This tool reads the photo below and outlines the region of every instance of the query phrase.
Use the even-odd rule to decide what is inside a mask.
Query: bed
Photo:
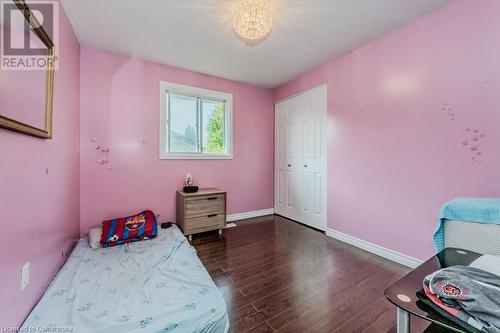
[[[167,229],[159,229],[156,239],[109,248],[91,249],[86,239],[81,239],[68,259],[24,323],[21,331],[70,332],[214,332],[228,332],[229,324],[225,302],[217,288],[197,256],[195,249],[191,247],[178,228],[174,225]]]

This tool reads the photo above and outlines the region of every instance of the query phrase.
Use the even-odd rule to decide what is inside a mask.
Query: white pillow
[[[88,231],[88,238],[89,244],[91,248],[96,249],[101,248],[102,246],[100,242],[101,237],[102,233],[102,227],[96,227],[98,228],[93,228]]]

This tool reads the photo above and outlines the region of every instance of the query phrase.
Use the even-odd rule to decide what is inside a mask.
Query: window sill
[[[162,160],[232,160],[234,156],[230,155],[212,155],[190,154],[160,154],[159,159]]]

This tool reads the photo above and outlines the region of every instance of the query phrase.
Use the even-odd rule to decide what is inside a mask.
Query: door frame
[[[274,155],[273,172],[274,176],[273,197],[273,205],[276,213],[277,191],[276,187],[277,183],[276,163],[277,149],[277,133],[276,129],[277,123],[277,118],[276,105],[290,99],[301,95],[313,90],[324,86],[326,93],[326,102],[325,119],[326,123],[325,128],[325,138],[324,142],[325,156],[324,168],[325,182],[324,196],[325,196],[325,215],[322,229],[316,229],[326,233],[328,226],[328,156],[328,89],[328,82],[324,82],[294,94],[278,100],[274,102]],[[297,222],[302,224],[302,221],[295,221]],[[286,218],[291,220],[289,217],[283,216]],[[309,225],[306,226],[310,227]]]

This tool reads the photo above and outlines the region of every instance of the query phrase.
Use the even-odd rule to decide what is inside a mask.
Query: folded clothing
[[[120,245],[126,243],[147,240],[156,237],[157,233],[157,222],[154,213],[149,210],[147,210],[132,216],[109,220],[102,223],[102,231],[100,243],[105,247]]]
[[[483,332],[468,324],[468,323],[463,320],[453,315],[445,310],[432,301],[423,289],[417,292],[417,296],[421,302],[431,309],[440,316],[455,324],[468,332],[473,333],[479,333]]]
[[[498,276],[500,276],[500,256],[485,254],[486,255],[482,255],[471,263],[471,264],[468,266],[473,267],[489,272]]]
[[[500,277],[497,275],[482,269],[476,267],[464,266],[454,266],[442,269],[428,276],[424,280],[424,290],[426,295],[432,302],[451,315],[482,331],[500,333]]]

